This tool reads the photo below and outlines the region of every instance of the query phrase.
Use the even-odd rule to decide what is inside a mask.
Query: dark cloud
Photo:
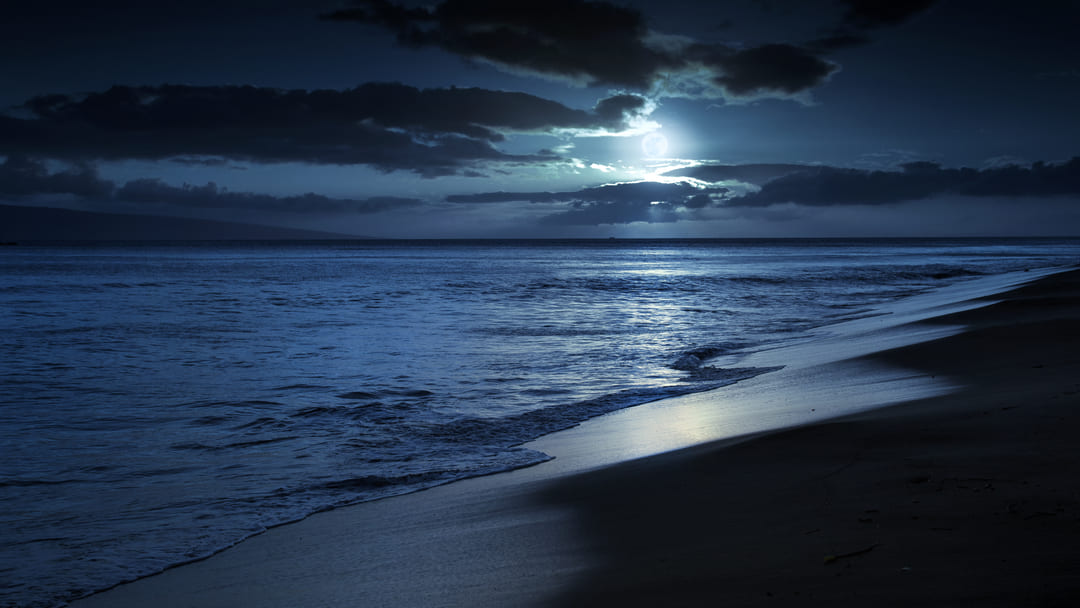
[[[446,201],[460,203],[495,203],[508,202],[561,203],[565,205],[565,210],[540,218],[543,225],[583,225],[622,224],[636,222],[660,223],[691,219],[702,209],[718,205],[716,200],[728,192],[725,187],[701,187],[685,182],[668,183],[658,182],[632,182],[605,185],[566,192],[495,192],[448,196]]]
[[[637,116],[643,113],[647,103],[642,97],[630,94],[620,94],[600,100],[594,108],[595,115],[602,121],[609,124],[613,127],[625,124],[627,117]]]
[[[414,206],[423,203],[417,199],[397,197],[374,197],[363,199],[336,199],[312,193],[295,196],[276,196],[245,192],[233,192],[211,183],[201,186],[171,186],[158,179],[141,179],[130,181],[119,188],[113,181],[100,179],[93,167],[81,166],[69,170],[51,173],[43,162],[21,157],[8,157],[0,167],[0,198],[12,200],[49,195],[69,195],[94,203],[118,202],[123,203],[154,203],[193,208],[253,210],[257,211],[373,213]]]
[[[538,224],[544,226],[589,226],[627,224],[636,222],[653,223],[672,223],[689,217],[680,215],[676,206],[669,203],[653,203],[638,201],[623,201],[621,202],[606,202],[574,205],[574,208],[542,217],[538,220]]]
[[[917,162],[904,164],[901,171],[874,171],[829,167],[806,167],[799,171],[766,182],[759,191],[726,200],[729,206],[765,206],[788,203],[810,206],[859,205],[878,205],[925,199],[945,195],[981,197],[1031,197],[1080,196],[1080,156],[1059,164],[1035,163],[1029,167],[1010,166],[979,170],[969,168],[947,169],[930,162]]]
[[[235,192],[222,188],[211,182],[203,186],[194,186],[187,184],[178,187],[169,185],[158,179],[140,179],[128,182],[115,192],[114,200],[124,202],[159,203],[192,208],[211,208],[287,212],[326,213],[374,213],[404,208],[423,204],[419,199],[386,196],[361,199],[336,199],[312,193],[295,196],[276,196],[245,192]]]
[[[56,173],[50,173],[46,165],[39,161],[15,155],[6,158],[0,166],[0,197],[15,199],[45,194],[64,194],[87,198],[110,196],[116,186],[110,181],[101,179],[94,168],[84,164]]]
[[[934,4],[937,0],[841,0],[842,4],[846,5],[847,10],[844,16],[844,24],[859,28],[868,29],[886,26],[894,26],[904,22],[916,14],[925,10]]]
[[[658,35],[647,28],[643,15],[636,10],[600,1],[576,0],[522,0],[511,3],[493,0],[447,0],[431,8],[409,8],[387,0],[359,0],[352,7],[327,14],[323,18],[339,21],[353,21],[382,27],[394,32],[400,44],[412,47],[434,46],[467,58],[490,62],[507,70],[532,73],[588,85],[611,85],[666,94],[744,97],[789,96],[809,90],[822,82],[839,67],[815,55],[813,50],[789,44],[772,44],[743,48],[719,44],[702,44],[678,37]]]
[[[668,173],[713,182],[734,180],[761,185],[761,190],[735,197],[729,189],[716,185],[705,187],[688,182],[637,182],[612,184],[563,192],[492,192],[449,196],[446,201],[460,203],[489,203],[526,202],[560,205],[559,211],[541,218],[540,223],[546,225],[592,225],[640,222],[658,223],[703,218],[702,210],[719,207],[764,207],[786,203],[809,206],[884,205],[944,196],[993,197],[1029,197],[1080,196],[1080,156],[1063,163],[1035,163],[1030,166],[1013,165],[980,170],[967,168],[949,169],[930,162],[908,162],[897,171],[873,171],[835,167],[785,164],[718,165],[687,168]]]
[[[814,40],[807,43],[806,47],[822,53],[827,53],[843,49],[862,46],[871,42],[870,38],[864,35],[847,32],[839,31],[825,37]]]
[[[896,26],[931,7],[937,0],[902,0],[892,1],[870,0],[840,0],[840,4],[844,5],[846,9],[840,24],[836,25],[825,37],[809,42],[806,46],[820,52],[828,52],[867,44],[872,41],[866,32],[879,28]]]
[[[668,176],[690,177],[709,182],[718,182],[728,180],[732,180],[759,185],[776,178],[788,174],[813,168],[812,166],[793,164],[746,164],[742,165],[702,165],[677,169],[664,173]]]
[[[712,80],[726,91],[738,97],[758,96],[772,92],[793,95],[810,89],[822,83],[839,67],[835,64],[824,60],[805,48],[786,44],[769,44],[741,50],[733,50],[723,47],[704,48],[696,46],[702,64],[713,67],[716,74]]]
[[[423,89],[392,83],[370,83],[348,90],[285,90],[244,86],[197,87],[176,85],[132,87],[121,86],[80,97],[57,95],[34,97],[21,108],[32,115],[29,119],[0,115],[0,154],[20,154],[71,160],[197,158],[215,157],[256,162],[302,162],[322,164],[368,164],[385,171],[410,170],[428,176],[458,173],[466,166],[487,161],[536,161],[540,157],[505,154],[493,146],[508,132],[557,132],[561,130],[620,131],[638,114],[647,111],[647,103],[642,97],[623,94],[601,100],[592,111],[580,110],[528,94],[471,88]]]
[[[489,61],[506,68],[565,78],[588,84],[607,84],[647,89],[656,73],[679,66],[679,59],[643,43],[648,31],[643,17],[638,11],[608,3],[579,0],[448,0],[430,8],[408,8],[387,0],[361,0],[352,7],[327,14],[323,18],[338,21],[355,21],[384,27],[394,32],[400,44],[412,47],[435,46],[462,56]]]
[[[169,160],[175,163],[183,165],[199,167],[223,167],[228,166],[233,169],[244,169],[243,167],[237,166],[230,166],[227,160],[219,158],[206,158],[184,157],[176,157]]]
[[[560,202],[619,202],[634,200],[646,202],[661,201],[681,204],[693,197],[700,195],[721,195],[729,191],[725,188],[716,186],[703,188],[687,182],[667,183],[663,182],[644,181],[609,184],[562,192],[494,192],[471,194],[453,195],[445,197],[448,202],[465,203],[532,202],[537,203]]]

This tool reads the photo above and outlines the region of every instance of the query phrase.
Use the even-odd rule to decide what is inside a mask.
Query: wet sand
[[[1053,275],[994,298],[990,306],[938,316],[903,328],[908,334],[939,338],[844,360],[769,374],[716,392],[630,410],[537,443],[545,448],[573,445],[594,460],[559,452],[551,463],[325,513],[262,534],[218,555],[75,602],[72,606],[692,606],[809,605],[1072,606],[1080,599],[1080,324],[1080,270]],[[756,433],[602,467],[637,455],[632,448],[601,446],[604,434],[661,433],[650,446],[690,444],[715,432],[721,418],[683,423],[708,400],[755,398],[790,408],[844,402],[853,409],[894,402],[878,394],[907,396],[905,402],[782,430]],[[960,390],[939,395],[919,379]],[[874,377],[865,370],[895,370]]]
[[[558,484],[547,496],[556,503],[574,505],[583,526],[603,555],[602,563],[553,603],[557,605],[744,605],[912,606],[1067,606],[1080,601],[1080,398],[1080,276],[1075,271],[1013,292],[1005,303],[936,320],[972,324],[964,334],[873,355],[872,359],[948,377],[965,385],[961,392],[777,433],[729,447],[708,445],[579,476]]]

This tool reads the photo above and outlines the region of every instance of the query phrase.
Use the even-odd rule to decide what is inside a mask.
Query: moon
[[[642,149],[645,156],[651,158],[657,158],[662,157],[666,154],[668,147],[668,140],[664,135],[656,131],[654,131],[645,135],[642,140]]]

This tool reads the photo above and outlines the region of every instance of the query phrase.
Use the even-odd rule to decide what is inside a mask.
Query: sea
[[[260,531],[331,508],[396,495],[466,478],[529,466],[551,458],[521,444],[608,412],[676,395],[709,390],[774,370],[730,364],[741,356],[801,339],[820,327],[873,314],[888,303],[978,277],[1077,264],[1080,239],[717,240],[604,240],[590,241],[404,241],[29,243],[0,250],[0,606],[51,606],[220,551]]]

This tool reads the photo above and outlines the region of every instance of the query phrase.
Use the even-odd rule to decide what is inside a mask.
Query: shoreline
[[[968,328],[960,334],[868,355],[871,360],[953,378],[963,385],[960,391],[776,432],[735,446],[705,445],[557,482],[547,497],[556,504],[574,504],[580,521],[600,550],[602,563],[551,605],[587,605],[591,599],[622,605],[699,605],[711,598],[732,605],[881,605],[1067,606],[1080,599],[1080,552],[1071,541],[1080,530],[1080,498],[1074,483],[1080,464],[1073,442],[1080,429],[1080,356],[1073,347],[1080,339],[1080,271],[1073,270],[1011,290],[989,306],[930,319],[925,324],[964,323]],[[627,508],[630,485],[644,483],[654,489]]]
[[[753,603],[800,591],[821,599],[830,588],[801,583],[818,580],[799,568],[820,569],[827,555],[845,572],[888,554],[885,541],[861,544],[866,527],[885,523],[887,508],[873,507],[854,519],[856,526],[817,548],[815,560],[769,564],[776,554],[791,555],[792,538],[756,537],[750,531],[792,531],[796,521],[814,515],[774,499],[795,491],[791,477],[836,470],[829,480],[844,480],[850,475],[874,476],[860,464],[872,436],[885,446],[927,425],[968,424],[973,402],[1048,398],[1027,374],[997,379],[1002,386],[992,392],[976,387],[983,369],[957,355],[997,358],[1003,368],[1019,354],[986,348],[1007,339],[1010,346],[1037,341],[1029,349],[1055,349],[1053,391],[1077,376],[1075,358],[1057,336],[1077,318],[1077,294],[1029,295],[1074,284],[1078,273],[1073,269],[994,297],[1004,302],[919,322],[918,330],[932,333],[944,323],[974,325],[975,329],[877,353],[863,353],[853,369],[850,360],[810,370],[818,379],[794,375],[785,387],[772,387],[774,399],[798,399],[801,380],[812,380],[824,387],[818,397],[828,401],[846,384],[862,387],[842,398],[856,401],[908,380],[925,387],[925,378],[940,375],[961,378],[967,387],[957,394],[920,395],[909,386],[900,386],[903,405],[697,446],[644,459],[617,450],[590,464],[568,470],[563,453],[549,463],[326,512],[255,536],[217,555],[71,603],[75,606],[174,605],[471,605],[583,605],[597,602],[695,604],[706,597]],[[622,411],[642,410],[637,415],[607,416],[581,426],[612,428],[613,419],[655,420],[673,411],[671,401],[769,389],[768,374],[728,387]],[[587,428],[561,432],[533,443],[588,440],[597,437]],[[740,493],[709,488],[717,479],[750,485]],[[711,520],[742,521],[743,525],[717,530],[704,525]],[[853,461],[850,450],[821,448],[854,441],[861,446]],[[1025,313],[1024,327],[1038,325],[1039,332],[1023,332],[1010,325]],[[926,410],[944,409],[961,420],[926,422],[943,414]],[[929,487],[938,473],[905,476],[925,478],[916,489]],[[1001,405],[1004,418],[1026,411],[1014,405]],[[676,446],[694,442],[694,437],[667,437]],[[892,370],[866,383],[869,369]],[[841,528],[837,514],[817,514]],[[757,505],[753,508],[730,499],[733,494]],[[771,587],[759,597],[747,587]],[[762,488],[754,476],[781,487]],[[791,573],[788,577],[764,576],[775,571]],[[770,520],[746,520],[747,512]],[[883,468],[906,461],[880,461]],[[873,584],[888,585],[879,573]],[[811,489],[802,488],[803,495],[818,497]]]

